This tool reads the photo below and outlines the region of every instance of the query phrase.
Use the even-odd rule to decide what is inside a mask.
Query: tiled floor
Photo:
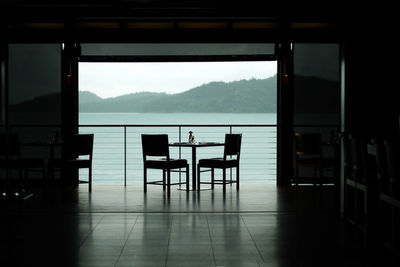
[[[362,260],[362,252],[345,236],[337,213],[336,206],[332,205],[334,196],[330,187],[322,191],[309,187],[294,190],[272,186],[243,186],[239,193],[233,189],[223,198],[220,190],[206,190],[199,193],[174,190],[168,199],[159,188],[150,189],[147,195],[143,194],[141,188],[129,187],[95,187],[90,195],[84,186],[76,191],[57,195],[40,193],[24,203],[10,204],[4,201],[0,217],[1,235],[1,247],[0,266],[244,266],[366,266]]]

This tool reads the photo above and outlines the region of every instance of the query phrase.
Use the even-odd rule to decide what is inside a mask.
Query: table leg
[[[196,190],[196,148],[194,145],[192,148],[192,189],[195,190]]]

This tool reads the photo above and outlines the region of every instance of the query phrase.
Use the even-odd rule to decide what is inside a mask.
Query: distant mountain
[[[211,82],[178,94],[142,92],[104,99],[90,92],[79,92],[79,112],[126,112],[149,113],[185,113],[189,112],[204,113],[277,113],[277,78],[275,76],[267,79],[255,79],[230,82]],[[340,92],[338,82],[331,81],[315,77],[295,76],[294,101],[294,108],[296,113],[338,113],[340,108]],[[61,102],[60,94],[48,94],[10,106],[10,111],[21,112],[42,111],[46,112],[59,111]]]
[[[145,92],[143,93],[137,93],[119,96],[114,98],[110,98],[104,99],[100,101],[88,103],[80,103],[79,108],[80,112],[152,112],[151,108],[154,104],[156,102],[160,100],[162,101],[168,98],[168,95],[164,93],[155,93]]]
[[[335,81],[328,80],[316,77],[302,76],[297,75],[294,79],[294,111],[297,113],[340,113],[340,90],[339,83]]]
[[[61,99],[61,95],[58,93],[51,93],[53,94],[48,94],[39,96],[30,100],[24,101],[10,106],[9,109],[10,112],[60,112]]]
[[[103,100],[102,98],[91,92],[87,91],[80,91],[79,94],[79,102],[80,104],[84,104],[88,103],[97,102]]]
[[[89,103],[80,103],[80,112],[155,112],[170,113],[193,112],[200,112],[205,113],[209,112],[232,113],[261,113],[276,112],[276,77],[272,77],[267,79],[256,79],[236,81],[227,83],[223,82],[212,82],[189,90],[179,94],[151,93],[148,92],[125,95],[114,98],[105,99],[100,101]]]

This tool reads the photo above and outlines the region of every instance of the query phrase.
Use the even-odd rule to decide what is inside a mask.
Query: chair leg
[[[201,166],[197,165],[197,191],[200,191],[200,167]]]
[[[48,178],[53,180],[54,182],[55,178],[55,167],[51,164],[52,165],[48,166],[47,175]]]
[[[317,175],[317,169],[315,168],[313,168],[313,174],[314,178],[313,176],[314,180],[313,178],[314,182],[313,180],[313,185],[316,186],[317,182],[316,183]]]
[[[320,186],[322,186],[323,182],[323,167],[321,166],[319,170],[320,176]]]
[[[228,169],[231,171],[229,171],[230,181],[230,187],[232,187],[232,180],[233,182],[232,175],[232,168]]]
[[[189,192],[189,165],[187,165],[186,168],[186,191]]]
[[[50,172],[50,168],[51,168],[49,164],[47,167],[46,177],[47,179],[51,179]]]
[[[223,185],[223,193],[225,196],[226,192],[226,170],[227,169],[223,168],[223,183],[222,181]]]
[[[147,190],[147,170],[144,166],[143,171],[144,169],[144,176],[143,174],[144,180],[144,191],[146,194]]]
[[[89,192],[92,192],[92,168],[89,168]]]
[[[171,178],[171,176],[170,169],[168,169],[167,172],[167,193],[169,197],[171,190],[170,186]]]
[[[19,167],[19,177],[18,177],[21,184],[22,179],[23,181],[22,167]]]
[[[214,172],[214,168],[212,168],[211,171],[211,188],[214,189],[214,183],[215,185],[214,180],[215,182],[214,178],[215,180]]]
[[[163,191],[165,191],[166,187],[166,173],[165,175],[166,171],[165,169],[162,170],[163,176]]]
[[[239,180],[240,178],[239,175],[240,177],[239,172],[239,166],[237,166],[236,169],[236,189],[239,190]]]
[[[46,180],[47,176],[46,178],[46,169],[44,165],[42,168],[42,179],[45,180]]]

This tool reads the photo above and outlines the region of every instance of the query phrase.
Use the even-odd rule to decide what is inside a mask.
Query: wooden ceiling
[[[293,20],[336,21],[344,12],[339,5],[326,6],[328,2],[318,5],[308,5],[304,2],[292,4],[287,1],[281,2],[250,0],[243,1],[199,0],[88,0],[18,0],[2,0],[0,4],[0,15],[10,22],[14,20],[21,21],[65,21],[72,20],[77,21],[98,20],[116,20],[120,21],[141,20],[157,21],[162,20],[205,20],[218,21],[247,20],[268,21]]]
[[[0,4],[0,30],[3,35],[15,40],[26,38],[31,39],[55,39],[76,38],[96,41],[113,40],[129,41],[133,39],[158,39],[153,35],[157,35],[159,40],[165,37],[181,41],[184,34],[186,40],[222,39],[234,41],[237,34],[243,40],[264,41],[290,38],[299,41],[315,40],[338,41],[343,34],[343,26],[349,19],[358,20],[360,16],[364,18],[369,17],[372,13],[377,16],[379,8],[361,10],[355,10],[350,6],[345,8],[337,2],[323,1],[318,5],[310,4],[306,1],[288,2],[248,0],[244,1],[194,0],[71,0],[19,0],[2,0]]]

